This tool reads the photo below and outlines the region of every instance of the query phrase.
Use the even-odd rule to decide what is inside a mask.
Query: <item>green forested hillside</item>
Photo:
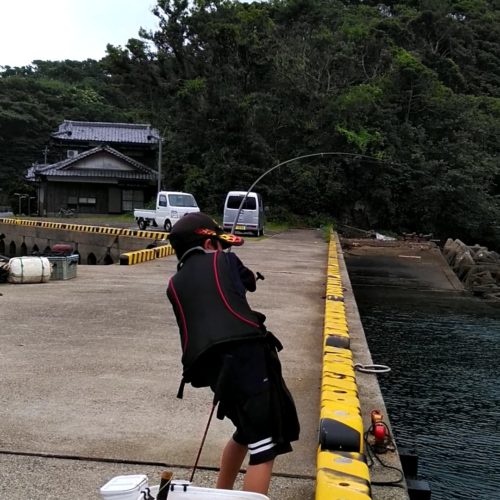
[[[327,217],[368,229],[427,232],[500,246],[500,138],[500,0],[425,0],[403,1],[278,0],[260,3],[198,0],[192,8],[186,0],[160,1],[155,13],[161,20],[158,33],[142,32],[124,48],[108,46],[107,56],[99,61],[36,61],[28,68],[5,68],[0,74],[0,184],[14,190],[25,168],[34,161],[43,161],[43,150],[50,133],[63,119],[150,122],[163,133],[165,186],[193,191],[204,210],[219,212],[225,191],[246,188],[268,168],[290,158],[317,152],[343,152],[353,156],[312,158],[277,169],[260,183],[259,188],[275,216],[307,216],[311,222]]]

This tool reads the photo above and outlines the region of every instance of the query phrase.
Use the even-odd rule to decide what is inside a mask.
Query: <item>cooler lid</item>
[[[104,485],[100,489],[101,494],[120,494],[125,493],[136,490],[143,485],[147,483],[148,479],[146,475],[138,474],[140,475],[123,475],[114,477]]]

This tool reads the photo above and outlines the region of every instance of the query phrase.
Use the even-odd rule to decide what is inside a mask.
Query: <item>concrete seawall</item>
[[[150,231],[137,231],[124,228],[118,228],[69,223],[14,219],[0,219],[0,247],[0,254],[10,257],[26,255],[31,255],[34,251],[43,253],[57,243],[70,244],[79,255],[81,264],[113,264],[120,262],[120,255],[127,252],[145,249],[153,246],[165,244],[167,233]]]

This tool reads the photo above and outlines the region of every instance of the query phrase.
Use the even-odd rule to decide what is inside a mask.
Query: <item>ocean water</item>
[[[494,307],[479,299],[454,293],[406,291],[402,289],[358,286],[354,290],[366,336],[374,362],[389,365],[392,369],[390,373],[378,376],[397,444],[415,450],[419,457],[419,478],[430,482],[433,500],[467,499],[488,500],[500,499],[500,307]]]

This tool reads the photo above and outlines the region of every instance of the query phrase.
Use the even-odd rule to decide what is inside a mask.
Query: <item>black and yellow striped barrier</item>
[[[332,233],[328,250],[328,257],[323,340],[323,358],[317,464],[316,491],[316,500],[366,500],[371,498],[369,471],[363,454],[364,444],[363,423],[352,353],[350,347],[349,328],[344,301],[344,292],[340,270],[336,239]]]
[[[318,466],[317,477],[316,498],[333,500],[337,499],[354,500],[367,500],[371,499],[371,489],[369,475],[369,470],[364,455],[356,453],[342,452],[319,452],[317,462]]]
[[[120,255],[120,265],[133,265],[168,256],[173,255],[174,251],[171,245],[168,244],[148,249],[144,249],[136,251],[127,252]]]
[[[169,233],[154,231],[139,230],[123,229],[121,235],[122,236],[126,236],[143,238],[147,238],[159,240],[166,240]]]
[[[145,238],[159,240],[166,240],[168,236],[168,233],[157,231],[151,231],[133,230],[125,228],[116,228],[104,226],[99,226],[47,221],[29,220],[10,218],[0,218],[0,223],[44,228],[48,229],[67,230],[89,233],[113,235],[116,236],[125,236],[141,238]]]

